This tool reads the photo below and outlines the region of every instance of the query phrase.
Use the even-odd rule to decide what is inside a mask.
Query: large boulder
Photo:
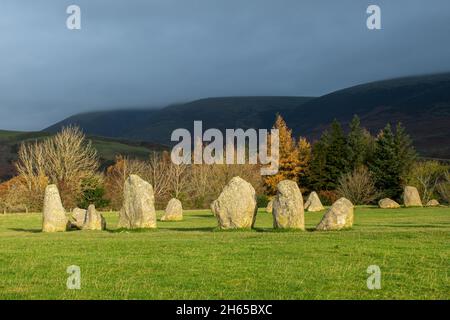
[[[411,186],[406,186],[404,189],[403,198],[405,207],[423,207],[418,190],[415,187]]]
[[[335,230],[339,230],[344,229],[351,228],[353,224],[354,214],[354,210],[353,205],[348,199],[344,198],[340,198],[329,208],[322,218],[319,224],[317,225],[316,230],[322,231]]]
[[[183,220],[183,214],[182,203],[178,199],[172,198],[168,203],[166,209],[165,208],[165,213],[163,217],[161,217],[161,221],[179,221]]]
[[[271,214],[273,210],[273,201],[275,200],[271,199],[268,203],[266,208],[266,212]]]
[[[300,229],[304,230],[304,212],[302,195],[296,181],[284,180],[277,184],[277,194],[274,199],[273,206],[273,224],[274,228],[288,229]]]
[[[439,200],[433,199],[429,201],[428,201],[426,205],[428,207],[435,207],[440,205],[441,204],[437,201]]]
[[[103,216],[96,210],[95,205],[92,204],[88,207],[86,216],[85,221],[82,228],[84,230],[102,230],[106,229],[106,222]]]
[[[47,186],[45,190],[44,202],[43,211],[43,221],[42,232],[56,232],[65,231],[68,227],[69,221],[66,215],[65,209],[63,207],[60,196],[57,186],[52,184]]]
[[[233,177],[224,188],[222,192],[216,200],[211,205],[211,209],[218,221],[219,227],[222,229],[247,228],[253,227],[256,218],[257,204],[255,190],[251,184],[239,177]]]
[[[123,197],[123,205],[121,211],[120,209],[118,227],[121,228],[135,229],[140,228],[156,228],[156,214],[154,204],[154,194],[152,185],[142,179],[137,175],[130,175],[126,180],[124,184]]]
[[[318,194],[314,191],[310,193],[304,207],[308,212],[314,212],[321,211],[325,209],[322,204],[318,195]]]
[[[389,209],[400,208],[400,204],[393,200],[388,198],[384,198],[384,199],[379,200],[378,204],[380,208],[387,209]]]
[[[87,210],[78,208],[74,208],[72,211],[71,220],[71,227],[73,227],[81,230],[84,224],[86,218]]]

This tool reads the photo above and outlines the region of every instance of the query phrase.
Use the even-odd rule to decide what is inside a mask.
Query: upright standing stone
[[[233,177],[230,181],[224,188],[222,192],[216,200],[211,205],[211,209],[218,221],[219,227],[222,229],[245,228],[249,228],[253,227],[256,217],[257,207],[256,194],[252,185],[246,181],[239,177]]]
[[[380,208],[389,209],[400,208],[400,204],[393,200],[388,198],[384,198],[379,201],[378,204]]]
[[[309,212],[315,212],[324,210],[324,208],[317,193],[314,191],[312,192],[311,192],[305,204],[305,209]]]
[[[412,186],[405,186],[404,191],[403,198],[405,207],[421,207],[423,206],[418,192],[417,188],[416,188]]]
[[[273,222],[274,228],[279,228],[286,229],[284,228],[300,229],[304,230],[304,212],[302,195],[296,182],[289,180],[284,180],[277,184],[277,194],[274,199],[273,206]]]
[[[153,186],[136,175],[130,175],[124,183],[123,205],[119,215],[119,222],[118,227],[131,229],[142,228],[156,228],[156,214],[154,204],[154,199]]]
[[[316,230],[326,231],[331,230],[339,230],[349,228],[351,228],[353,224],[354,214],[353,204],[349,200],[345,198],[340,198],[332,205],[324,215],[322,219],[318,225],[317,224]]]
[[[106,222],[103,216],[96,210],[95,205],[91,204],[88,208],[87,211],[86,218],[82,228],[84,230],[104,230],[106,227]]]
[[[266,208],[266,212],[271,214],[273,210],[273,199],[271,199],[268,203]]]
[[[57,186],[52,184],[47,186],[45,190],[44,202],[43,211],[43,223],[42,232],[55,232],[66,231],[69,222],[62,204],[59,192]]]
[[[78,229],[82,229],[83,226],[86,219],[87,210],[78,208],[74,208],[76,209],[73,209],[71,217],[71,226],[76,228]]]
[[[165,208],[165,213],[163,217],[161,217],[161,221],[179,221],[183,220],[183,214],[182,203],[178,199],[172,198],[168,203],[166,209]]]

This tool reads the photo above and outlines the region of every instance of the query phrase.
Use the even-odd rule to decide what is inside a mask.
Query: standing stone
[[[273,199],[271,199],[268,203],[266,208],[266,212],[271,214],[273,210]]]
[[[405,207],[421,207],[423,206],[418,192],[417,188],[416,188],[412,186],[405,186],[404,191],[403,198]]]
[[[385,199],[381,199],[378,203],[379,207],[385,209],[389,209],[400,208],[400,204],[393,200],[388,198],[383,198]]]
[[[317,225],[316,230],[324,231],[333,230],[339,230],[347,228],[351,228],[353,224],[354,214],[353,204],[349,200],[345,198],[340,198],[332,205],[324,215],[320,223]]]
[[[85,221],[82,228],[84,230],[104,230],[106,227],[106,222],[103,216],[96,210],[95,205],[92,204],[88,207],[86,216]]]
[[[429,201],[428,201],[426,205],[426,206],[431,207],[435,207],[440,205],[441,204],[437,201],[439,200],[433,199]]]
[[[152,185],[142,179],[137,175],[130,175],[125,182],[124,186],[123,197],[124,199],[122,208],[119,214],[119,222],[118,227],[131,229],[142,228],[156,228],[156,214],[154,204],[154,194]]]
[[[162,218],[161,216],[161,221],[179,221],[183,220],[183,213],[182,204],[178,199],[172,198],[168,203],[167,207],[166,207],[164,216]]]
[[[222,192],[216,200],[211,205],[211,209],[218,221],[219,227],[222,229],[245,228],[252,228],[256,219],[257,205],[255,190],[251,184],[237,176],[231,179],[229,183],[224,188]]]
[[[71,218],[71,226],[78,229],[82,229],[83,226],[86,218],[87,210],[78,208],[74,208],[76,209],[73,209]]]
[[[44,202],[43,211],[43,223],[42,232],[53,232],[66,231],[68,226],[69,222],[62,204],[59,192],[57,186],[52,184],[47,186],[45,190]]]
[[[273,206],[273,224],[274,228],[280,228],[284,229],[288,228],[305,230],[304,223],[304,217],[303,198],[297,183],[291,180],[284,180],[277,184],[277,194],[274,199]]]
[[[315,212],[324,210],[324,208],[317,193],[314,191],[309,194],[307,201],[305,204],[305,209],[309,212]]]

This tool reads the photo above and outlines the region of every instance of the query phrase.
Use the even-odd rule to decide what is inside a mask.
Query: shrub
[[[450,204],[450,174],[448,170],[444,173],[443,181],[438,184],[437,189],[441,199],[449,204]]]
[[[425,203],[432,199],[436,197],[438,192],[442,195],[442,190],[444,194],[443,198],[445,201],[446,188],[446,184],[445,182],[448,177],[448,173],[449,167],[446,165],[444,165],[437,161],[424,161],[420,162],[415,162],[408,174],[406,181],[408,185],[416,186],[422,199]]]
[[[264,194],[259,194],[261,195],[257,195],[257,207],[259,208],[263,208],[267,207],[268,204],[270,200],[268,196]]]
[[[373,179],[371,174],[365,166],[361,166],[353,170],[353,172],[342,175],[339,179],[338,183],[337,194],[342,197],[346,198],[356,205],[369,204],[376,200],[380,195],[375,186],[375,183]]]
[[[82,183],[87,179],[94,176],[99,168],[99,164],[96,151],[80,129],[76,127],[66,127],[54,136],[39,142],[29,143],[24,143],[20,146],[16,168],[19,175],[24,182],[28,196],[28,202],[34,207],[42,206],[42,201],[45,188],[47,183],[52,183],[57,185],[60,192],[63,203],[66,208],[73,208],[83,192]]]
[[[78,206],[82,208],[87,208],[90,204],[94,204],[97,209],[103,209],[109,206],[110,201],[104,198],[105,196],[105,190],[102,179],[101,177],[93,177],[84,181],[83,182],[83,192],[78,202]]]
[[[331,205],[338,199],[338,195],[336,191],[332,190],[323,190],[318,192],[319,198],[320,198],[323,205]]]

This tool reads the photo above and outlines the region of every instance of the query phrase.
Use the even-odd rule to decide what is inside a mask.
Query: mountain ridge
[[[221,130],[228,128],[271,128],[277,113],[281,114],[296,136],[300,135],[316,140],[333,119],[337,119],[344,124],[348,123],[355,113],[360,116],[362,124],[375,134],[387,123],[403,122],[414,141],[416,146],[422,156],[450,159],[450,72],[437,74],[395,78],[362,84],[339,90],[317,97],[263,96],[231,97],[213,97],[175,104],[159,109],[154,109],[99,111],[74,115],[43,130],[53,132],[66,125],[73,124],[78,125],[88,133],[100,136],[148,141],[164,144],[170,144],[170,133],[177,128],[192,129],[194,120],[203,120],[203,128],[217,128]]]

